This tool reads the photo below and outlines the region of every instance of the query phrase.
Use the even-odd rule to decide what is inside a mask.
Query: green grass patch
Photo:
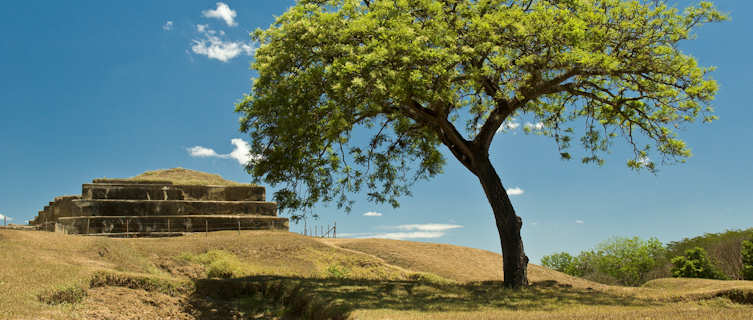
[[[206,269],[207,277],[212,278],[219,278],[224,279],[235,278],[245,276],[250,274],[252,268],[246,264],[240,261],[238,257],[231,253],[223,250],[212,250],[201,254],[195,254],[185,253],[180,255],[179,258],[191,262],[202,264]]]
[[[350,269],[344,266],[333,264],[334,265],[330,265],[327,269],[327,276],[331,278],[347,278],[350,273]]]
[[[114,272],[100,271],[93,274],[89,284],[91,288],[109,286],[126,287],[132,289],[139,289],[152,292],[158,292],[172,296],[188,293],[193,291],[193,285],[188,281],[180,281],[152,276]]]
[[[80,303],[87,295],[87,290],[76,285],[65,285],[44,291],[37,296],[39,301],[50,305],[69,304],[73,304]]]
[[[450,285],[457,284],[457,282],[453,280],[442,277],[432,273],[424,272],[416,272],[418,273],[413,273],[409,275],[409,279],[415,281],[419,282],[436,284],[441,285]]]

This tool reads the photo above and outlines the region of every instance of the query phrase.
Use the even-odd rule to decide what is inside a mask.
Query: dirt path
[[[416,271],[411,270],[389,263],[382,258],[378,256],[369,253],[339,246],[335,243],[340,242],[346,242],[349,240],[343,239],[319,238],[314,238],[319,242],[326,245],[337,249],[352,253],[364,255],[368,256],[384,264],[385,265],[406,273],[406,274],[415,273]]]

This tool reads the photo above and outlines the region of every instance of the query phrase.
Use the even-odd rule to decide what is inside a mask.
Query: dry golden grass
[[[256,304],[241,296],[230,296],[220,300],[207,300],[205,294],[190,294],[191,290],[226,292],[232,282],[205,279],[210,271],[243,283],[262,283],[273,281],[292,283],[322,299],[349,305],[354,319],[584,319],[750,319],[753,309],[750,305],[734,303],[753,291],[753,282],[686,279],[658,279],[640,288],[607,286],[572,277],[534,265],[529,266],[529,276],[535,286],[518,292],[501,288],[500,255],[486,251],[454,246],[402,241],[369,239],[319,239],[286,232],[259,231],[235,232],[228,231],[171,238],[120,239],[76,236],[30,231],[0,230],[0,319],[106,319],[110,318],[129,319],[123,313],[131,312],[143,319],[166,317],[214,319],[253,314]],[[39,301],[39,294],[78,285],[90,294],[79,304],[48,305]],[[211,310],[226,310],[216,314]]]
[[[615,320],[673,320],[677,319],[688,320],[693,319],[716,320],[750,320],[753,310],[750,306],[736,305],[720,300],[707,303],[688,302],[684,303],[676,303],[658,306],[585,306],[566,308],[554,311],[521,311],[493,309],[480,311],[460,312],[433,312],[382,310],[358,310],[350,315],[360,320],[380,319],[403,320],[437,319],[458,320],[524,319],[529,320],[580,320],[584,319]]]
[[[443,277],[461,282],[495,280],[499,281],[503,280],[502,269],[502,260],[499,254],[483,250],[452,245],[383,239],[324,239],[322,240],[336,246],[369,254],[383,259],[386,263],[398,266],[409,270],[433,273]],[[602,288],[606,286],[594,282],[574,277],[540,266],[529,264],[528,271],[529,281],[534,282],[548,281],[552,280],[579,288]]]
[[[264,275],[325,278],[331,276],[332,266],[345,271],[348,277],[359,279],[407,279],[410,275],[403,270],[383,263],[377,257],[341,250],[313,239],[292,233],[267,231],[229,232],[215,232],[208,235],[198,234],[174,238],[119,239],[109,238],[74,236],[44,232],[0,230],[0,319],[33,318],[41,314],[51,318],[66,318],[69,311],[63,306],[47,306],[38,301],[37,295],[54,289],[72,285],[86,287],[95,271],[106,270],[163,277],[186,278],[190,276],[205,277],[202,266],[189,264],[181,257],[187,255],[197,255],[215,250],[231,253],[242,263],[243,276]]]
[[[130,180],[139,181],[170,181],[177,185],[224,185],[231,186],[250,185],[228,180],[227,180],[218,175],[181,168],[175,168],[171,169],[148,171],[134,177],[128,179]]]

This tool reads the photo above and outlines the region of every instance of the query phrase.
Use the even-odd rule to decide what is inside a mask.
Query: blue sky
[[[265,28],[294,1],[178,1],[95,1],[9,1],[0,12],[0,101],[0,213],[18,223],[32,218],[49,201],[59,195],[80,193],[81,184],[98,177],[130,177],[147,170],[181,167],[215,173],[232,180],[249,182],[238,160],[245,136],[239,132],[234,105],[249,88],[253,73],[249,68],[254,47],[247,34],[258,27]],[[732,228],[753,228],[753,108],[748,95],[753,87],[753,1],[723,0],[715,2],[720,9],[731,14],[732,21],[701,27],[697,40],[682,43],[682,50],[696,57],[702,65],[719,67],[712,75],[721,85],[715,104],[720,119],[711,125],[694,125],[680,133],[695,154],[686,164],[662,167],[657,175],[631,172],[625,165],[629,150],[618,142],[603,168],[560,160],[553,140],[518,131],[496,137],[491,157],[507,188],[521,189],[511,200],[524,220],[523,236],[527,253],[535,263],[541,256],[560,251],[579,252],[613,236],[657,237],[664,242]],[[398,209],[370,204],[361,197],[349,215],[329,205],[315,208],[322,220],[309,223],[324,225],[337,222],[338,232],[358,236],[378,236],[463,245],[499,252],[499,242],[490,209],[476,178],[450,157],[444,174],[430,181],[419,183]],[[300,233],[303,225],[293,225],[291,229]],[[675,1],[681,7],[693,2]]]

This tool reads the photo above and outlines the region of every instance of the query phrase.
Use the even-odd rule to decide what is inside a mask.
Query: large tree
[[[242,114],[241,131],[250,133],[252,152],[261,156],[246,169],[259,181],[282,187],[274,196],[280,207],[304,214],[318,202],[334,202],[348,210],[353,202],[348,195],[365,190],[370,201],[395,205],[418,179],[427,179],[441,172],[444,160],[440,144],[478,178],[493,211],[502,247],[505,286],[518,287],[527,284],[527,262],[520,234],[521,222],[489,157],[493,139],[515,117],[529,117],[541,123],[539,133],[553,137],[561,157],[570,159],[569,143],[578,137],[585,149],[581,161],[599,164],[613,139],[622,135],[634,151],[627,163],[631,168],[655,170],[656,160],[683,161],[691,152],[675,133],[682,125],[697,120],[710,121],[714,119],[710,105],[718,85],[706,76],[711,69],[702,67],[677,47],[680,41],[692,38],[692,29],[703,23],[726,19],[707,1],[681,11],[660,1],[572,0],[300,0],[266,30],[257,30],[252,35],[260,44],[251,68],[259,72],[250,92],[235,107]],[[516,150],[500,150],[501,157]]]

